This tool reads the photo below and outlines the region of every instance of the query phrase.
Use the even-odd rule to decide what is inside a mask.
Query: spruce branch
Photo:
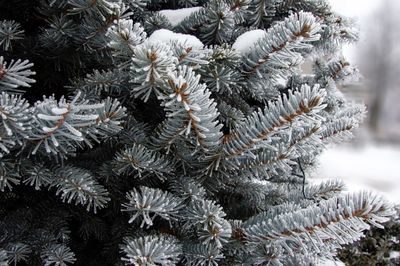
[[[222,253],[220,249],[215,246],[211,245],[195,244],[190,244],[190,243],[183,246],[185,264],[192,266],[200,265],[215,266],[219,265],[219,262],[225,258],[224,254]]]
[[[225,1],[221,1],[211,0],[205,9],[204,16],[205,23],[200,32],[199,36],[204,43],[209,44],[219,44],[226,43],[231,37],[235,23],[234,14],[231,10],[229,5]]]
[[[200,1],[196,0],[178,0],[178,2],[179,6],[186,7],[191,7],[196,6],[200,3],[197,3]]]
[[[382,227],[380,223],[386,222],[392,213],[391,207],[380,198],[365,192],[354,194],[349,194],[326,200],[297,211],[276,216],[271,220],[263,220],[253,219],[253,224],[245,228],[247,239],[250,243],[258,243],[266,241],[278,241],[277,244],[282,246],[288,254],[293,254],[293,249],[298,250],[307,254],[307,252],[320,252],[320,249],[330,248],[323,243],[329,241],[341,245],[353,242],[358,239],[362,231],[369,228],[369,223],[375,226]]]
[[[9,266],[9,261],[7,253],[4,249],[0,249],[0,266]]]
[[[339,181],[329,181],[314,185],[306,182],[306,172],[316,164],[316,157],[329,142],[346,140],[362,120],[365,110],[360,106],[347,102],[336,86],[351,79],[357,72],[340,54],[341,45],[359,38],[353,22],[334,13],[326,0],[43,0],[36,6],[31,1],[15,0],[12,5],[0,5],[13,20],[0,21],[0,48],[6,52],[0,59],[0,214],[0,251],[0,265],[19,264],[70,265],[74,263],[145,265],[305,265],[316,264],[320,258],[332,258],[340,247],[357,240],[370,225],[380,226],[392,214],[391,205],[368,193],[342,195],[344,184]],[[39,84],[54,82],[69,89],[71,97],[46,96],[32,105],[15,92],[34,83],[33,61]],[[259,29],[236,42],[252,42],[248,50],[232,44],[238,36]],[[302,62],[316,61],[312,74],[303,73]],[[14,53],[26,56],[29,60],[12,60]],[[39,16],[18,11],[39,10]],[[25,40],[21,25],[15,21],[22,22],[28,33]],[[103,250],[93,258],[93,247]],[[30,92],[26,99],[36,98],[38,93]],[[170,8],[175,11],[159,11]]]
[[[266,33],[266,35],[255,44],[255,49],[250,50],[248,59],[246,60],[245,71],[247,71],[249,76],[255,74],[257,74],[264,69],[272,71],[275,69],[284,68],[297,62],[290,62],[290,56],[299,57],[298,51],[305,50],[311,48],[310,42],[314,42],[320,39],[319,32],[321,28],[320,24],[316,22],[315,18],[311,13],[300,12],[292,15],[283,21],[270,28]]]
[[[29,255],[32,251],[30,247],[26,244],[22,243],[14,243],[12,244],[7,246],[6,251],[7,249],[7,254],[10,259],[10,262],[15,264],[13,265],[17,265],[18,262],[24,262],[22,261],[28,262]],[[0,264],[1,266],[1,262]]]
[[[197,235],[198,233],[198,238],[201,242],[202,244],[207,245],[214,245],[218,248],[222,248],[224,243],[225,245],[229,240],[231,236],[232,232],[231,226],[228,221],[222,219],[220,223],[211,223],[206,225],[202,228],[198,230]]]
[[[160,88],[167,78],[167,76],[171,71],[175,69],[176,64],[178,64],[178,59],[173,54],[173,52],[170,46],[161,42],[154,43],[148,41],[136,47],[135,46],[132,62],[131,71],[134,77],[131,81],[135,84],[139,84],[133,89],[134,97],[140,97],[146,102],[153,91],[157,96],[161,94]]]
[[[249,15],[247,15],[247,16],[251,25],[255,27],[260,27],[267,28],[270,24],[278,9],[278,5],[284,0],[271,0],[273,1],[265,0],[252,0],[249,4],[249,9],[248,7]]]
[[[17,135],[27,136],[26,130],[27,132],[30,128],[30,124],[31,116],[29,107],[29,103],[19,95],[14,95],[3,92],[0,96],[0,112],[1,120],[2,124],[6,131],[8,136]]]
[[[239,86],[241,80],[241,76],[237,74],[239,72],[232,69],[223,65],[224,66],[212,66],[212,65],[208,67],[202,72],[204,81],[209,89],[214,92],[221,93],[219,94],[224,95],[225,93],[234,95],[234,94],[238,93],[242,90]]]
[[[27,174],[24,174],[25,178],[23,181],[24,184],[32,186],[37,190],[41,189],[43,187],[47,187],[51,185],[53,181],[54,175],[51,170],[47,168],[41,163],[42,164],[37,164],[30,167],[28,167],[23,171]]]
[[[106,93],[110,95],[117,95],[129,92],[128,86],[129,74],[125,72],[118,69],[111,70],[94,70],[93,73],[87,74],[84,79],[80,79],[74,80],[72,85],[70,87],[75,90],[81,90],[85,97],[89,99],[91,98],[98,99],[102,94]]]
[[[223,219],[226,215],[221,206],[217,205],[214,201],[201,199],[202,200],[191,202],[189,206],[185,210],[185,217],[188,226],[197,226],[206,230],[207,226],[217,225],[224,226],[228,229],[229,225],[225,224],[225,219]]]
[[[175,132],[179,134],[185,133],[186,137],[192,132],[195,138],[196,146],[200,146],[206,151],[210,151],[218,147],[222,135],[220,131],[221,127],[217,120],[218,114],[215,102],[211,99],[211,95],[204,84],[199,84],[200,76],[195,74],[192,68],[185,66],[179,67],[177,71],[171,73],[168,82],[169,88],[165,91],[170,95],[158,97],[163,100],[163,104],[167,113],[167,122],[163,124],[163,128],[159,131],[157,139],[155,139],[156,145],[171,144],[171,138],[175,138],[175,136],[170,136],[169,132]],[[181,129],[181,126],[176,128],[177,121],[182,121],[186,128]],[[166,144],[165,141],[168,140]]]
[[[312,119],[313,114],[314,115],[324,108],[323,100],[326,93],[317,86],[313,88],[311,88],[305,84],[299,91],[289,92],[288,96],[284,96],[275,102],[269,102],[264,110],[259,110],[246,119],[236,131],[232,132],[232,136],[226,140],[223,147],[224,151],[224,155],[228,158],[233,158],[241,155],[250,150],[258,143],[268,138],[274,132],[283,129],[300,117]]]
[[[277,0],[281,3],[277,3],[277,8],[280,12],[285,13],[283,12],[288,12],[291,10],[303,10],[307,12],[311,12],[321,17],[332,13],[331,7],[328,0],[305,0],[301,1],[293,0]]]
[[[137,9],[141,11],[144,11],[145,7],[152,1],[150,0],[132,0],[128,2],[128,4],[131,8],[133,10]]]
[[[76,260],[75,255],[71,250],[70,248],[62,244],[52,244],[54,245],[50,245],[45,251],[44,250],[41,256],[45,266],[67,266],[74,263]]]
[[[365,106],[361,105],[354,104],[349,106],[345,105],[342,111],[339,111],[333,115],[329,117],[327,122],[322,126],[320,134],[320,139],[324,142],[341,142],[349,140],[353,137],[352,131],[357,128],[364,118],[366,110],[365,111]]]
[[[122,125],[127,115],[127,109],[120,104],[119,100],[108,97],[101,102],[101,107],[95,110],[98,116],[95,123],[94,127],[89,127],[84,133],[87,137],[92,139],[98,142],[100,142],[99,138],[103,139],[109,137],[110,137],[119,132],[123,129]]]
[[[173,162],[171,162],[169,158],[155,151],[153,151],[140,144],[134,144],[132,147],[128,148],[121,152],[117,153],[117,155],[113,162],[113,168],[118,174],[124,173],[129,175],[133,174],[141,179],[153,174],[157,176],[160,180],[165,180],[167,176],[171,175],[174,171]]]
[[[321,51],[327,54],[336,55],[337,53],[341,53],[341,46],[345,43],[352,43],[356,42],[359,38],[359,30],[356,22],[352,19],[343,17],[333,13],[332,11],[319,15],[324,25],[323,29],[321,32],[321,37],[320,41],[316,43],[317,50]]]
[[[269,179],[275,176],[285,174],[290,174],[292,170],[292,166],[295,164],[294,161],[295,157],[293,154],[293,149],[288,149],[283,145],[279,145],[277,146],[273,146],[272,145],[273,149],[263,149],[260,151],[254,153],[254,157],[247,157],[240,160],[236,163],[232,164],[229,168],[233,171],[237,171],[242,173],[247,171],[250,175],[254,175],[256,178],[265,179]]]
[[[298,66],[303,62],[303,58],[311,52],[313,47],[312,44],[320,39],[321,26],[316,19],[311,13],[301,12],[291,15],[283,21],[276,24],[268,29],[264,37],[257,41],[253,48],[248,53],[244,55],[244,62],[243,69],[246,73],[248,86],[253,88],[252,95],[257,99],[265,99],[276,93],[274,89],[275,87],[293,73],[293,69]]]
[[[316,74],[316,79],[330,77],[339,84],[345,85],[352,82],[360,79],[360,72],[342,57],[335,57],[326,62],[322,60],[318,60],[315,64],[314,71]]]
[[[134,238],[128,237],[124,239],[124,245],[122,245],[122,251],[124,252],[124,256],[122,259],[126,265],[135,265],[139,266],[144,265],[161,265],[166,266],[171,265],[175,265],[179,262],[180,258],[179,257],[182,251],[182,246],[176,238],[171,236],[163,235],[151,235],[138,238]]]
[[[284,257],[284,252],[282,247],[276,246],[271,245],[263,243],[263,244],[258,245],[253,252],[254,256],[250,259],[253,265],[263,265],[267,264],[272,265],[285,265],[283,264],[289,260],[289,259],[286,260],[282,257]],[[295,265],[297,264],[293,264],[291,265]]]
[[[290,140],[288,144],[288,150],[292,150],[295,157],[301,157],[313,154],[318,148],[322,146],[320,138],[321,131],[322,125],[324,121],[318,121],[317,123],[304,125],[298,128],[293,130],[291,136]]]
[[[86,210],[90,211],[92,208],[95,214],[98,208],[103,208],[110,200],[108,191],[100,184],[96,180],[89,171],[71,166],[67,165],[65,166],[54,170],[54,175],[50,188],[56,187],[56,195],[60,195],[61,199],[65,202],[70,203],[74,201],[76,205],[86,205]]]
[[[12,191],[13,185],[18,185],[20,182],[20,178],[19,174],[16,170],[16,167],[14,162],[5,160],[1,160],[3,161],[0,161],[0,192],[4,192],[7,187],[10,191],[11,189]]]
[[[8,66],[6,61],[4,60],[3,56],[0,56],[0,91],[20,91],[15,89],[19,87],[30,87],[30,83],[35,83],[36,81],[28,76],[37,74],[29,69],[34,65],[27,60],[23,61],[19,59],[16,61],[12,60]]]
[[[68,1],[72,8],[69,11],[70,14],[79,14],[84,13],[90,16],[98,16],[104,21],[108,20],[107,19],[107,15],[114,14],[115,10],[119,8],[120,6],[116,3],[112,1],[108,0],[94,0],[96,1],[88,0],[68,0]]]
[[[234,12],[235,20],[235,24],[241,24],[246,22],[246,15],[248,14],[250,5],[251,4],[251,0],[226,0],[227,4],[230,6],[230,10]]]
[[[88,13],[82,16],[82,23],[78,25],[79,34],[76,39],[77,43],[83,47],[88,53],[96,53],[102,57],[107,56],[109,52],[107,45],[109,41],[107,34],[108,29],[114,25],[114,22],[125,19],[128,19],[132,12],[129,12],[128,9],[124,3],[105,0],[95,1],[92,4],[90,0],[74,0],[78,5],[85,1],[88,5],[88,6],[79,7],[70,9],[70,14]]]
[[[184,18],[182,22],[178,24],[175,28],[178,32],[187,33],[192,33],[198,31],[206,21],[205,16],[207,12],[206,8],[202,8],[192,13],[188,17]]]
[[[35,146],[32,151],[32,154],[36,154],[39,149],[43,149],[47,153],[57,154],[64,156],[84,143],[90,146],[90,139],[98,141],[98,138],[108,137],[110,134],[118,132],[122,129],[120,125],[125,115],[125,108],[121,107],[118,101],[113,101],[109,98],[102,102],[93,104],[81,97],[81,92],[79,91],[71,101],[67,101],[63,96],[58,102],[54,97],[44,98],[43,101],[38,101],[35,105],[33,111],[33,119],[32,130],[28,139],[34,142]]]
[[[29,103],[19,95],[14,95],[3,92],[0,96],[0,158],[4,155],[9,153],[11,148],[18,144],[22,146],[23,139],[27,137],[31,128],[32,115],[30,111]]]
[[[338,194],[344,191],[346,187],[343,181],[336,179],[332,179],[334,180],[328,180],[315,185],[306,185],[304,188],[304,194],[305,194],[310,198],[316,199],[318,200],[323,199],[327,199],[333,197]],[[294,196],[290,198],[295,198],[295,196]]]
[[[209,64],[208,57],[211,51],[208,49],[203,47],[197,46],[187,41],[176,39],[178,40],[173,40],[169,41],[174,54],[178,59],[179,65],[186,65],[195,69],[199,69],[203,66]]]
[[[156,12],[150,16],[146,16],[144,19],[143,26],[144,27],[146,32],[150,35],[151,34],[155,31],[161,29],[166,29],[170,30],[174,29],[170,22],[166,16],[159,12]]]
[[[190,202],[203,199],[206,195],[206,190],[197,182],[196,181],[184,176],[182,176],[182,177],[174,179],[170,182],[169,187],[170,188],[172,193],[182,198],[185,203],[190,203]]]
[[[107,31],[106,35],[110,40],[108,43],[108,45],[112,50],[113,55],[118,58],[122,59],[124,61],[128,61],[133,54],[135,46],[142,44],[145,40],[147,35],[143,27],[139,23],[135,23],[130,19],[121,19],[116,24],[111,26]]]
[[[219,103],[217,107],[220,114],[219,119],[224,125],[225,127],[229,129],[229,132],[236,130],[239,125],[245,120],[245,116],[243,112],[239,109],[232,106],[223,101]]]
[[[77,27],[73,20],[69,16],[62,14],[63,15],[53,17],[47,21],[50,27],[45,28],[40,36],[41,45],[48,48],[57,51],[64,50],[66,46],[70,46],[73,41],[73,37],[76,31],[77,31]]]
[[[4,21],[0,21],[0,47],[5,51],[13,50],[12,49],[12,43],[15,41],[23,39],[24,35],[24,30],[21,29],[21,25],[17,22],[12,20],[2,20]]]
[[[182,207],[181,203],[182,203],[181,199],[159,189],[155,189],[141,186],[139,189],[132,189],[126,196],[129,202],[122,204],[122,211],[127,211],[130,215],[129,223],[131,223],[139,217],[143,218],[141,225],[142,228],[145,224],[149,226],[153,225],[153,221],[156,216],[160,216],[162,218],[167,220],[176,219],[178,212]]]

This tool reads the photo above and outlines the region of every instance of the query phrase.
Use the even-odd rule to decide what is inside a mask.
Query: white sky
[[[383,2],[383,0],[330,0],[331,4],[335,11],[336,11],[344,15],[352,17],[363,17],[369,13],[377,7],[379,3]]]
[[[361,32],[361,42],[365,36],[363,33],[365,28],[366,28],[366,24],[368,20],[368,16],[376,10],[380,3],[381,3],[385,0],[329,0],[334,10],[335,11],[345,16],[357,19],[359,23],[360,28]],[[355,51],[357,50],[357,44],[355,45],[345,46],[343,50],[345,57],[349,59],[351,62],[356,63],[356,55]]]

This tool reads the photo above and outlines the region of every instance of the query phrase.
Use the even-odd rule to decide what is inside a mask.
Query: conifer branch
[[[12,49],[12,43],[18,40],[19,40],[23,39],[24,35],[24,30],[21,29],[21,25],[15,21],[11,20],[2,20],[4,21],[0,21],[0,47],[5,51],[13,50]],[[0,80],[1,78],[1,74],[0,75]],[[1,69],[0,72],[1,73]]]
[[[164,265],[166,266],[171,265],[175,265],[179,262],[180,258],[179,257],[182,250],[182,246],[177,239],[171,236],[161,235],[157,236],[153,235],[136,238],[125,238],[124,243],[121,250],[126,254],[122,259],[126,265]]]
[[[284,96],[275,102],[269,102],[266,109],[255,112],[243,122],[241,126],[233,133],[233,137],[229,138],[224,144],[224,153],[229,159],[245,153],[247,151],[252,149],[257,143],[266,139],[274,132],[284,128],[290,123],[291,123],[300,117],[306,118],[313,115],[324,108],[323,99],[325,95],[325,91],[321,90],[317,87],[311,88],[307,86],[303,86],[300,91],[290,92],[288,96]]]
[[[222,135],[220,131],[221,127],[218,123],[217,119],[218,115],[216,105],[209,95],[211,95],[204,84],[199,84],[200,76],[195,74],[193,70],[186,66],[178,67],[178,71],[171,73],[168,82],[169,87],[167,91],[169,96],[158,97],[163,100],[163,104],[167,113],[167,117],[170,118],[171,124],[165,123],[163,128],[166,132],[160,130],[159,135],[164,135],[163,138],[168,137],[168,145],[175,137],[167,133],[172,132],[176,134],[184,133],[188,135],[193,132],[197,146],[201,146],[205,151],[210,151],[218,147]],[[181,131],[182,124],[187,126]]]
[[[263,68],[267,70],[273,70],[272,66],[280,68],[280,66],[285,67],[285,63],[293,64],[292,59],[288,58],[289,54],[293,56],[298,56],[292,53],[299,48],[303,50],[310,48],[309,42],[317,41],[320,37],[318,33],[320,30],[320,26],[315,19],[310,13],[301,12],[292,15],[283,21],[275,25],[268,30],[265,37],[264,37],[256,43],[255,48],[250,51],[248,59],[246,61],[245,70],[248,74],[246,75],[250,76],[258,72]]]
[[[87,205],[87,212],[93,208],[94,213],[96,213],[98,208],[103,208],[110,199],[107,190],[95,180],[91,173],[86,170],[67,165],[62,168],[55,169],[50,187],[57,187],[56,195],[60,195],[61,199],[65,202],[71,203],[75,200],[75,204]]]
[[[50,246],[41,254],[45,266],[58,265],[66,266],[66,265],[74,263],[76,260],[75,255],[71,250],[70,248],[62,244],[54,244]]]
[[[128,223],[131,223],[139,217],[143,218],[141,225],[142,228],[145,224],[149,226],[153,225],[153,221],[157,215],[164,219],[169,220],[176,219],[178,212],[182,207],[181,203],[181,199],[174,196],[167,192],[163,192],[162,190],[145,187],[140,187],[139,190],[134,189],[127,194],[128,202],[122,205],[122,211],[130,212],[131,216]]]
[[[132,59],[133,65],[132,63],[131,71],[134,77],[131,81],[135,84],[139,84],[133,90],[135,97],[141,96],[145,103],[149,98],[153,90],[157,96],[162,94],[160,88],[163,84],[168,74],[175,69],[176,64],[178,64],[178,60],[174,55],[172,49],[166,43],[158,43],[146,42],[134,48],[134,54]]]
[[[125,115],[125,108],[121,107],[118,101],[113,101],[109,98],[101,103],[91,104],[86,100],[81,98],[81,92],[78,92],[72,101],[68,102],[63,97],[57,102],[54,97],[50,97],[36,103],[33,112],[33,118],[32,131],[28,139],[34,142],[35,146],[32,151],[33,155],[43,146],[46,153],[58,154],[62,156],[66,155],[70,149],[74,149],[81,146],[83,142],[90,146],[90,138],[98,142],[98,137],[102,137],[109,136],[110,133],[115,133],[121,130],[120,124]]]
[[[324,247],[324,241],[335,241],[339,244],[351,243],[359,238],[358,232],[366,229],[369,227],[367,223],[377,226],[388,219],[391,214],[391,208],[387,203],[383,203],[381,199],[367,193],[363,192],[356,194],[349,194],[319,202],[318,205],[314,205],[298,211],[277,216],[273,220],[265,221],[259,221],[252,225],[246,228],[247,240],[251,243],[259,243],[263,241],[275,241],[279,239],[284,239],[288,241],[283,245],[287,252],[291,254],[290,246],[299,248],[307,254],[308,250],[316,248],[315,243],[322,248]],[[307,242],[311,241],[313,245],[301,245],[300,242]]]
[[[5,62],[3,56],[0,56],[0,91],[15,91],[19,87],[30,87],[30,84],[37,82],[28,76],[37,74],[35,72],[30,70],[34,63],[30,63],[27,59],[23,61],[18,59],[17,61],[11,60],[11,62],[7,67],[7,62]]]
[[[174,170],[173,163],[166,157],[139,144],[134,144],[133,146],[123,151],[118,153],[113,163],[113,167],[117,173],[122,173],[129,174],[133,173],[140,178],[145,178],[146,176],[154,174],[155,175],[162,180],[165,180],[167,176],[173,174]]]

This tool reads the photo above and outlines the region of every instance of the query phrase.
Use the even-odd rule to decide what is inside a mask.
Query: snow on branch
[[[192,13],[197,12],[202,9],[204,8],[199,6],[197,7],[193,7],[183,8],[175,10],[161,10],[157,12],[159,13],[166,17],[172,26],[175,26],[181,23],[185,18],[189,17]]]
[[[248,31],[239,36],[234,43],[233,42],[232,48],[239,52],[244,54],[248,53],[249,49],[253,47],[261,38],[265,38],[266,32],[266,31],[259,29],[254,30]]]
[[[150,36],[148,40],[151,42],[164,42],[168,43],[173,42],[179,42],[185,45],[186,46],[194,48],[203,48],[204,44],[196,37],[192,35],[188,34],[176,33],[166,29],[161,29],[153,32]]]

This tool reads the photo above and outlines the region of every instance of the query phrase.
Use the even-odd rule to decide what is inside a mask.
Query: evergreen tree
[[[316,164],[318,156],[328,143],[346,141],[364,117],[365,107],[346,101],[337,86],[357,76],[357,71],[341,55],[341,44],[356,41],[358,36],[352,21],[333,12],[326,0],[196,0],[186,1],[164,0],[17,0],[0,2],[0,265],[268,265],[306,265],[334,257],[341,246],[358,240],[371,225],[378,227],[392,215],[392,207],[382,199],[366,192],[346,194],[342,182],[334,179],[314,186],[305,176]],[[313,64],[312,73],[304,73],[304,62]]]

